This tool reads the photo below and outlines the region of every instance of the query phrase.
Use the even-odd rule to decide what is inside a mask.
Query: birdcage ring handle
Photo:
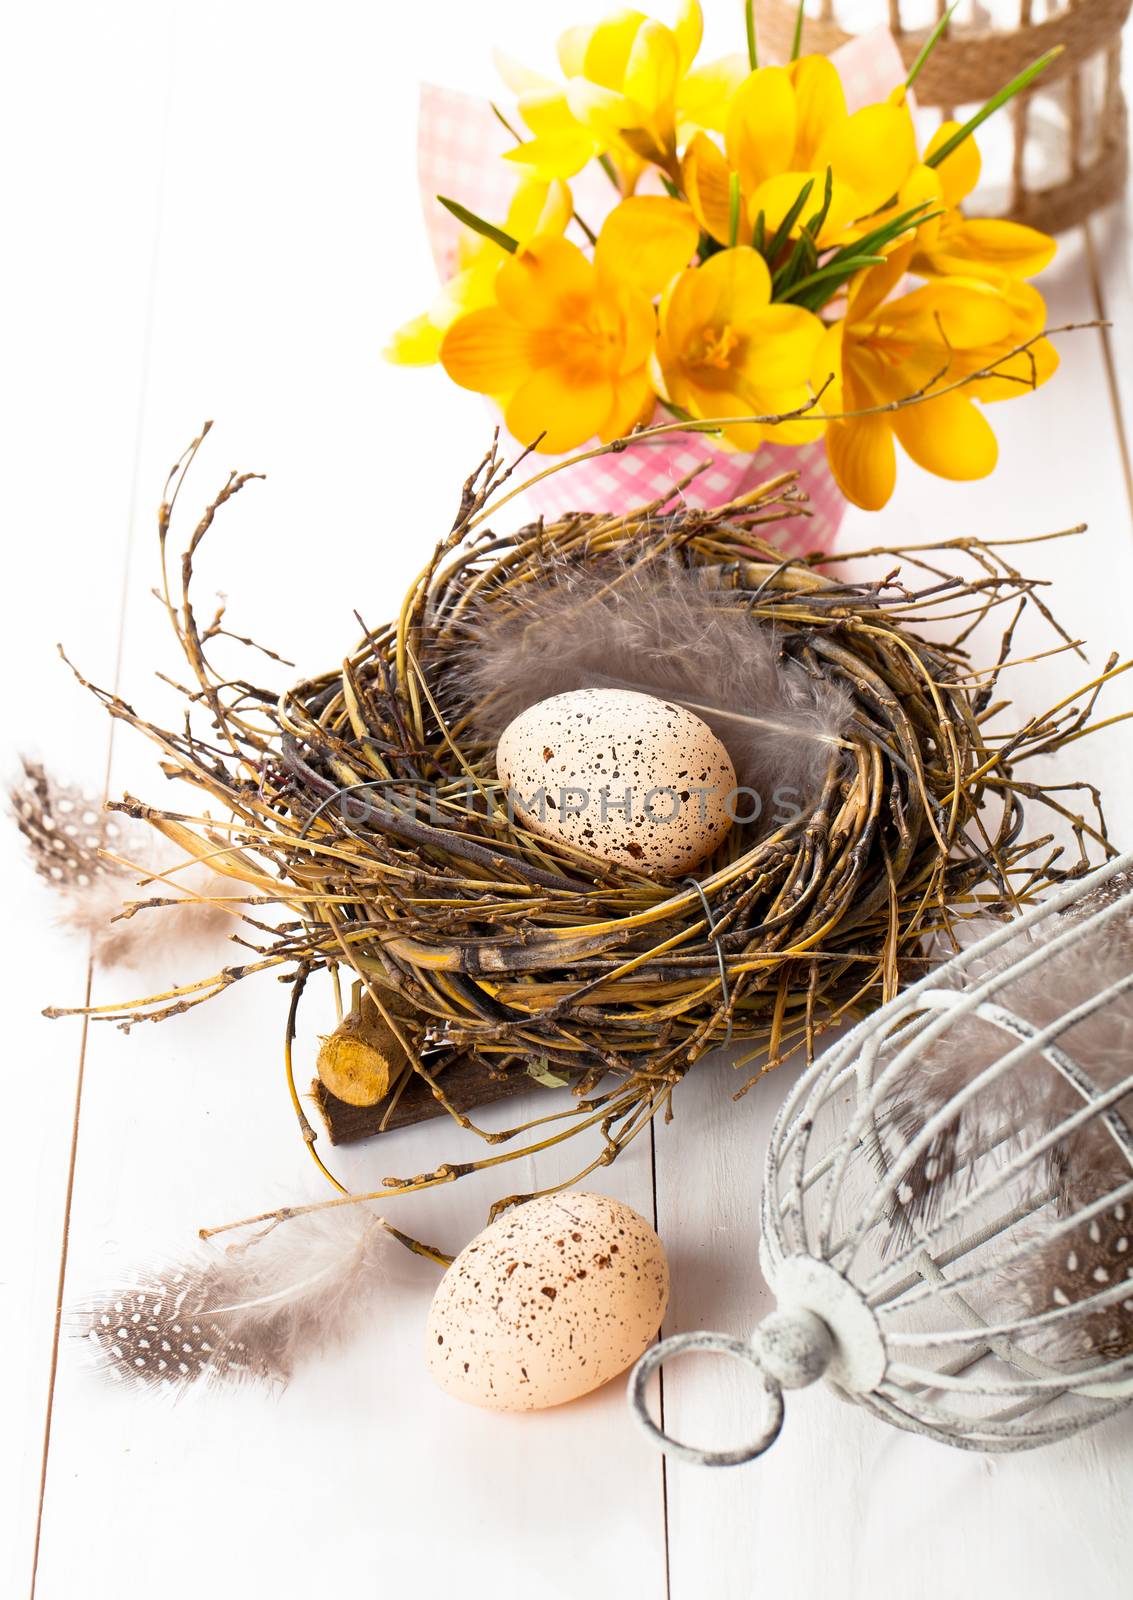
[[[698,1465],[731,1466],[745,1463],[764,1453],[777,1438],[784,1420],[784,1404],[781,1386],[764,1368],[754,1347],[749,1343],[718,1332],[696,1331],[672,1336],[652,1346],[639,1360],[632,1372],[628,1397],[632,1414],[653,1442],[667,1454]],[[675,1439],[654,1421],[646,1404],[645,1391],[648,1380],[654,1370],[664,1362],[689,1351],[707,1351],[726,1354],[744,1362],[753,1368],[761,1384],[765,1398],[765,1416],[762,1429],[751,1442],[730,1449],[704,1450]]]

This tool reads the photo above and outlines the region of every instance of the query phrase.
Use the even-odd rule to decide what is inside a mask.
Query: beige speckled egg
[[[515,1411],[547,1408],[583,1396],[625,1370],[643,1353],[658,1332],[669,1297],[668,1267],[660,1239],[641,1215],[617,1200],[591,1193],[567,1193],[533,1200],[507,1212],[470,1242],[445,1274],[430,1307],[425,1340],[427,1367],[439,1386],[455,1398],[489,1409]]]
[[[575,690],[538,703],[516,717],[501,734],[497,749],[497,770],[517,817],[538,833],[562,840],[604,860],[670,877],[687,872],[707,858],[732,828],[737,777],[726,749],[706,723],[683,707],[646,694],[616,689]]]

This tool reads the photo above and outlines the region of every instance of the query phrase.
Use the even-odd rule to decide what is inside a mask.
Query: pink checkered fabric
[[[568,467],[528,491],[527,498],[537,512],[552,516],[574,508],[620,513],[665,494],[693,468],[707,461],[707,467],[681,494],[685,503],[697,506],[721,505],[781,472],[798,470],[812,513],[774,526],[773,540],[791,553],[831,549],[845,508],[821,444],[793,447],[766,443],[754,454],[731,451],[700,434],[674,434],[664,442],[636,444],[619,453]],[[439,193],[456,199],[480,215],[497,220],[506,214],[516,177],[498,157],[514,143],[484,100],[426,83],[421,88],[418,147],[419,183],[429,242],[439,275],[444,280],[454,272],[460,225],[435,199]],[[844,46],[835,56],[851,110],[884,98],[905,77],[901,56],[888,29],[881,28]],[[593,165],[572,182],[577,207],[593,224],[609,211],[614,194],[604,174]],[[531,457],[533,471],[557,458]]]
[[[821,442],[794,448],[766,443],[755,454],[723,449],[711,438],[694,433],[677,433],[661,441],[628,446],[624,451],[568,466],[527,491],[525,496],[536,512],[550,519],[571,510],[590,510],[620,515],[648,502],[673,494],[672,504],[709,508],[723,505],[783,472],[798,472],[808,500],[807,513],[771,525],[766,536],[788,554],[829,551],[847,505],[831,475]],[[521,477],[529,464],[533,472],[564,457],[531,456],[520,470]],[[678,495],[674,488],[693,468],[704,468]],[[656,421],[670,420],[660,413]]]

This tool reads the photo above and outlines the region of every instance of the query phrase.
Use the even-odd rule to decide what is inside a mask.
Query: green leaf
[[[799,237],[787,262],[773,277],[772,300],[780,300],[801,275],[813,271],[817,265],[817,254],[812,238],[804,231]]]
[[[757,216],[753,233],[753,246],[757,252],[766,257],[766,219],[765,212],[761,209]]]
[[[621,185],[616,169],[609,155],[603,151],[597,158],[600,165],[613,185],[620,193]]]
[[[490,223],[454,200],[442,195],[436,195],[437,200],[460,222],[478,234],[494,242],[510,253],[515,253],[518,248],[518,241],[503,230]]]
[[[887,258],[882,255],[869,255],[861,254],[836,263],[829,263],[796,282],[792,287],[779,297],[780,301],[795,299],[817,285],[835,278],[844,283],[857,272],[865,268],[883,263]]]
[[[494,101],[489,101],[491,110],[498,121],[517,143],[523,143],[523,137],[514,127]]]
[[[913,63],[906,81],[906,88],[911,88],[948,26],[961,0],[953,0],[953,3],[941,17]]]
[[[754,0],[745,0],[745,22],[748,58],[751,69],[755,70],[758,66],[758,55],[755,26],[754,9]]]
[[[687,423],[696,420],[691,412],[671,401],[658,397],[658,402],[662,409],[669,413],[675,420]]]
[[[729,247],[735,247],[738,241],[740,214],[740,183],[738,173],[732,172],[729,178]]]
[[[869,254],[874,253],[891,243],[915,224],[920,225],[944,214],[943,210],[923,214],[932,202],[926,199],[856,240],[842,247],[829,258],[827,265],[854,254]]]
[[[796,16],[790,60],[792,63],[800,57],[803,25],[804,20],[805,0],[799,0]]]
[[[1027,89],[1030,85],[1063,51],[1064,46],[1057,46],[1039,58],[993,96],[983,107],[936,150],[927,160],[928,166],[937,167],[962,143],[968,138],[991,116],[1010,100]]]
[[[810,218],[805,226],[808,233],[816,241],[821,230],[826,220],[832,200],[833,177],[832,168],[828,166],[826,170],[823,202],[819,210]]]
[[[814,186],[814,180],[810,179],[804,185],[795,201],[781,222],[765,252],[769,261],[773,261],[785,245],[796,222]]]

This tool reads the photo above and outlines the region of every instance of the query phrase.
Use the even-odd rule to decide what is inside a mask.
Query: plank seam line
[[[1131,455],[1109,326],[1103,326],[1099,330],[1106,381],[1114,420],[1129,511],[1133,518],[1133,459]],[[1108,323],[1105,298],[1090,226],[1086,221],[1083,230],[1090,287],[1096,316],[1104,323]]]

